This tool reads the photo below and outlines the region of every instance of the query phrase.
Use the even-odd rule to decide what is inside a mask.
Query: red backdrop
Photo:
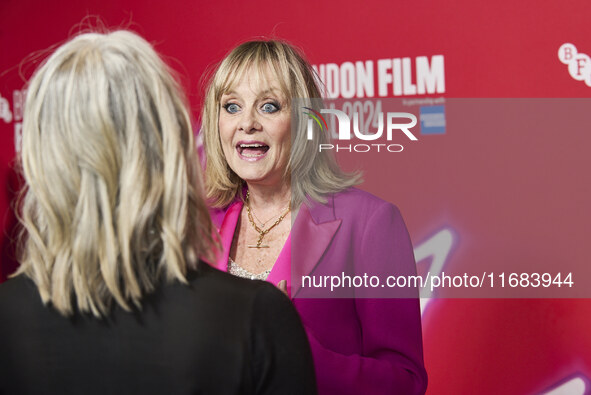
[[[68,39],[85,16],[98,16],[108,27],[127,26],[149,39],[181,74],[196,118],[201,102],[201,75],[238,42],[260,36],[285,38],[303,49],[314,65],[338,64],[371,60],[374,65],[374,97],[383,79],[376,70],[379,59],[402,59],[402,78],[415,85],[419,77],[415,61],[420,57],[443,56],[443,86],[427,94],[414,95],[407,89],[401,89],[403,99],[445,97],[447,104],[458,98],[588,98],[591,92],[591,61],[581,55],[571,67],[558,59],[559,47],[571,42],[580,54],[591,54],[590,2],[586,1],[507,1],[401,2],[381,1],[360,3],[351,1],[249,2],[225,1],[207,3],[172,0],[164,2],[89,0],[54,2],[23,0],[3,0],[0,4],[0,182],[4,187],[0,194],[0,211],[3,222],[1,280],[15,268],[11,232],[15,221],[9,207],[18,183],[12,170],[15,157],[15,135],[21,120],[21,89],[37,62],[26,56]],[[589,124],[579,120],[564,127],[556,119],[510,128],[494,115],[477,117],[471,124],[453,124],[450,104],[446,106],[447,124],[444,134],[420,135],[417,144],[406,144],[402,153],[376,157],[344,156],[344,165],[365,169],[364,188],[400,206],[417,250],[446,228],[452,241],[449,250],[435,252],[439,258],[417,256],[420,270],[428,269],[439,259],[443,270],[467,271],[481,264],[506,269],[516,265],[520,268],[575,271],[589,263],[586,247],[591,228],[591,184],[586,173],[591,165],[587,149],[591,142]],[[591,393],[591,304],[589,299],[557,299],[540,299],[431,299],[423,315],[425,358],[430,379],[429,394],[540,394],[559,387],[572,394]],[[395,87],[389,84],[387,97],[395,96]],[[404,69],[404,58],[409,58],[410,69]],[[573,281],[590,281],[581,274]],[[585,102],[573,101],[573,106],[584,106]]]

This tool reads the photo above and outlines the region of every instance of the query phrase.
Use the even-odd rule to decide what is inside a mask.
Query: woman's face
[[[271,185],[279,185],[283,182],[290,182],[284,178],[289,158],[291,145],[290,131],[291,127],[290,109],[285,98],[281,92],[278,80],[272,73],[267,73],[267,78],[262,78],[260,74],[251,70],[228,92],[221,96],[219,122],[219,128],[222,147],[225,157],[231,169],[241,178],[249,184]]]

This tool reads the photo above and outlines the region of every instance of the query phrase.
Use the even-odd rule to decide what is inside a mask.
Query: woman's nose
[[[254,110],[244,111],[239,122],[239,129],[247,133],[252,133],[257,131],[261,129],[261,125],[258,119],[256,111]]]

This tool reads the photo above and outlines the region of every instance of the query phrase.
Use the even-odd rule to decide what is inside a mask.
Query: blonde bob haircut
[[[204,199],[202,182],[191,123],[185,100],[171,72],[149,43],[130,31],[115,31],[107,34],[89,33],[79,35],[57,49],[37,70],[29,83],[23,127],[21,162],[26,184],[21,197],[20,214],[24,239],[19,257],[22,264],[16,274],[29,276],[38,288],[42,301],[67,316],[77,309],[100,318],[108,314],[114,301],[124,309],[140,308],[142,296],[152,291],[161,280],[186,282],[187,269],[196,269],[199,256],[207,256],[213,244],[211,222]]]
[[[291,181],[292,204],[295,208],[301,203],[309,200],[324,202],[326,194],[339,192],[360,182],[360,174],[345,174],[338,166],[334,156],[325,150],[321,153],[317,152],[319,144],[328,143],[328,135],[316,129],[312,141],[307,141],[305,131],[307,118],[302,116],[301,106],[322,107],[320,84],[318,76],[301,52],[288,43],[275,40],[246,42],[236,47],[222,60],[213,73],[207,85],[202,116],[202,131],[207,163],[206,168],[206,186],[207,196],[214,207],[225,207],[237,197],[243,186],[244,182],[229,166],[222,149],[218,122],[221,105],[221,96],[233,89],[248,73],[257,73],[261,81],[269,80],[270,73],[276,77],[280,84],[281,93],[292,108],[292,141],[291,154],[286,171],[285,178]],[[298,105],[298,111],[294,111],[293,103]]]

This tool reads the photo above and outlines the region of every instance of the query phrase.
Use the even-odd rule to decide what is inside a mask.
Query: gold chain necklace
[[[263,221],[259,219],[255,212],[251,208],[251,212],[255,220],[260,224],[259,227],[263,227],[269,222],[279,216],[289,207],[289,203],[288,206],[283,207],[280,211],[279,209],[279,214],[275,215],[274,215],[267,220],[263,222]]]
[[[251,210],[249,200],[249,190],[247,192],[245,200],[248,218],[250,223],[257,233],[259,233],[259,237],[256,245],[247,245],[248,248],[269,248],[269,245],[262,245],[262,243],[264,236],[281,222],[290,211],[290,206],[289,204],[286,210],[271,226],[266,229],[260,229],[254,221]]]

